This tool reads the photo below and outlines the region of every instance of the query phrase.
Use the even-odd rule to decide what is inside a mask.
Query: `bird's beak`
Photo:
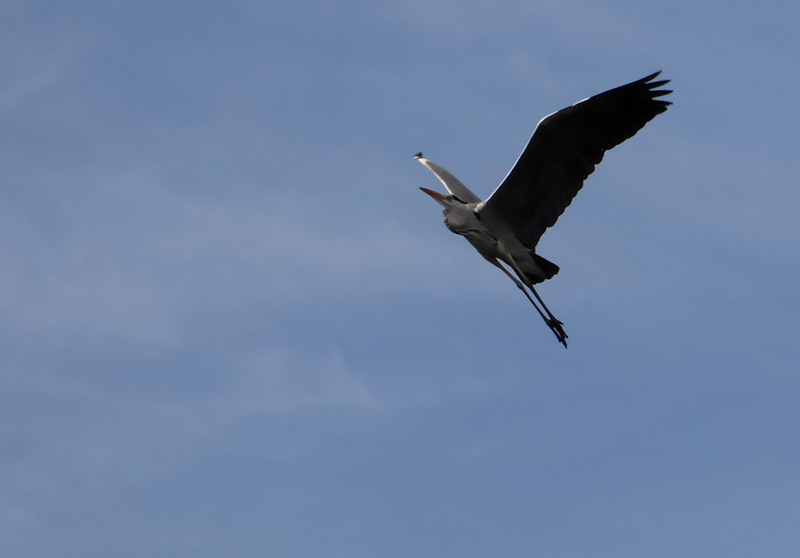
[[[432,197],[435,200],[440,203],[443,203],[444,195],[434,191],[428,189],[420,186],[420,190]]]

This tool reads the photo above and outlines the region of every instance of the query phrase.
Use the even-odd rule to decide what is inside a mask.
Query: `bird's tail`
[[[532,283],[536,284],[552,278],[558,273],[560,269],[559,266],[553,263],[537,254],[534,253],[533,256],[536,264],[544,273],[544,277],[540,277],[525,273],[528,278]]]

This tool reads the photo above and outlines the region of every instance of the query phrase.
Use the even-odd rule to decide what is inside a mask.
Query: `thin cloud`
[[[291,441],[278,434],[293,422],[324,414],[329,423],[344,415],[368,421],[389,411],[388,402],[378,395],[361,374],[351,369],[335,351],[312,358],[276,347],[255,349],[248,356],[230,356],[217,362],[212,379],[200,373],[192,390],[170,389],[158,383],[130,391],[100,387],[114,382],[63,369],[56,371],[25,370],[26,379],[17,382],[37,391],[37,399],[51,401],[51,408],[66,411],[62,421],[18,421],[14,438],[37,441],[25,450],[5,459],[5,475],[0,487],[0,517],[7,516],[20,524],[35,524],[50,494],[69,499],[74,492],[115,492],[155,482],[197,458],[204,451],[215,448],[243,428],[258,428],[266,441],[277,436],[269,447],[270,459],[281,461],[314,453],[317,440]],[[93,420],[99,412],[104,417],[102,421]],[[138,374],[134,368],[123,373]],[[191,376],[191,369],[179,373]]]

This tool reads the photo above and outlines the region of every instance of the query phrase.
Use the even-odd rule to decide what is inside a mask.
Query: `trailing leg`
[[[556,319],[545,305],[541,298],[532,286],[528,284],[528,288],[532,291],[536,298],[542,305],[545,310],[544,312],[530,295],[522,282],[512,274],[496,260],[488,260],[503,271],[516,285],[525,295],[554,334],[562,345],[567,349],[567,344],[566,340],[568,336],[565,332],[560,321]]]

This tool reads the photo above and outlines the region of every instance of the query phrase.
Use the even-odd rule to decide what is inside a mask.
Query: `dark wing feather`
[[[666,110],[671,103],[657,98],[672,92],[658,88],[666,84],[669,80],[654,81],[660,71],[644,78],[591,97],[546,117],[539,122],[530,140],[512,169],[503,181],[486,201],[481,211],[493,219],[501,219],[528,248],[533,249],[546,229],[553,226],[580,189],[584,181],[601,161],[605,152],[633,136],[649,121]]]

